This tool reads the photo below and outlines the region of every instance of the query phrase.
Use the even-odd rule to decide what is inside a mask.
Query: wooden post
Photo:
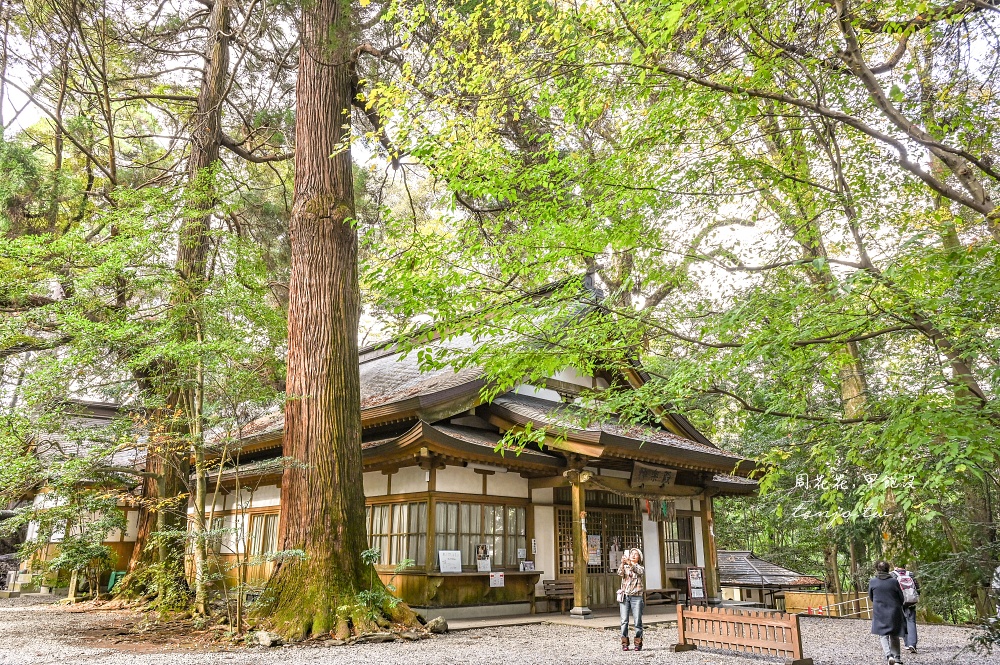
[[[707,602],[713,605],[722,603],[718,572],[718,558],[714,533],[714,523],[713,496],[707,492],[702,502],[702,535],[705,560],[705,589]]]
[[[78,583],[78,571],[74,569],[71,573],[67,597],[70,602],[75,602],[76,598]]]
[[[677,611],[677,620],[678,642],[670,646],[670,652],[683,652],[697,649],[695,644],[686,644],[685,633],[685,628],[684,607],[678,603],[676,607]]]
[[[427,532],[427,537],[425,545],[425,572],[429,573],[433,571],[436,564],[436,535],[437,531],[436,518],[436,466],[431,466],[429,470],[427,513],[427,520],[426,524]]]
[[[589,473],[577,471],[566,472],[571,481],[572,511],[572,531],[574,551],[574,607],[569,611],[572,618],[588,619],[592,617],[592,612],[588,606],[587,583],[587,572],[586,521],[586,508],[584,482],[589,477]]]

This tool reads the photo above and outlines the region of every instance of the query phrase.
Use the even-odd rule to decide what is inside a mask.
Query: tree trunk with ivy
[[[360,305],[357,271],[358,239],[353,223],[354,205],[352,162],[348,141],[352,87],[352,48],[351,5],[349,0],[319,0],[303,5],[297,94],[294,203],[290,225],[291,269],[289,291],[287,395],[284,454],[298,462],[283,472],[279,549],[304,551],[305,557],[279,563],[269,586],[271,591],[260,614],[269,616],[276,631],[293,640],[332,633],[340,639],[389,625],[390,620],[412,624],[416,617],[403,605],[393,605],[377,575],[361,558],[366,546],[362,476],[360,392],[357,339]]]

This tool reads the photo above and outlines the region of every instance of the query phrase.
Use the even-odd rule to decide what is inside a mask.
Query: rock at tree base
[[[278,646],[282,644],[282,638],[277,634],[262,630],[256,633],[256,641],[260,646],[269,647]]]
[[[395,640],[397,638],[394,634],[386,632],[380,632],[378,633],[370,633],[359,636],[355,641],[356,644],[362,644],[381,643]]]
[[[439,616],[433,619],[426,624],[426,628],[432,633],[439,634],[448,633],[448,626],[447,622],[444,618]]]

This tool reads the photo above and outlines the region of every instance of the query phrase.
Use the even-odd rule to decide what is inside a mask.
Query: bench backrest
[[[679,605],[677,609],[678,633],[678,643],[685,644],[796,659],[803,659],[799,615],[791,615],[777,612],[720,608],[685,608]]]
[[[567,592],[572,592],[574,588],[574,584],[572,580],[546,580],[542,582],[545,593]]]

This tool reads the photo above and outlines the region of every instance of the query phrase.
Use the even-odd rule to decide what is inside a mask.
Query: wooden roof
[[[490,422],[504,429],[522,428],[530,424],[533,429],[545,428],[551,435],[547,443],[551,447],[595,458],[619,458],[665,464],[673,467],[745,475],[755,468],[753,463],[717,447],[687,438],[659,428],[623,424],[615,418],[600,421],[588,419],[588,413],[575,406],[507,392],[493,401],[487,408],[491,414]]]
[[[577,406],[509,392],[485,404],[480,396],[487,381],[481,369],[473,367],[456,370],[446,367],[422,371],[417,351],[401,353],[395,345],[363,349],[360,355],[362,446],[366,470],[427,462],[427,456],[456,463],[474,461],[502,466],[529,475],[557,476],[568,466],[567,457],[580,456],[593,466],[628,471],[635,460],[682,470],[700,486],[722,494],[746,494],[756,492],[757,484],[744,478],[756,467],[751,461],[718,448],[679,414],[656,413],[662,424],[648,427],[628,425],[615,418],[600,421]],[[244,427],[241,450],[260,453],[280,447],[284,424],[283,410],[277,408]],[[511,450],[495,451],[503,432],[528,428],[547,430],[544,448],[530,447],[518,454]],[[469,335],[445,341],[431,339],[422,347],[445,353],[460,352],[477,344]],[[477,426],[462,425],[475,412]],[[635,385],[643,378],[637,373],[626,378]]]
[[[420,421],[409,430],[396,438],[378,440],[362,443],[364,467],[366,471],[382,468],[389,468],[412,464],[458,464],[466,462],[475,462],[502,467],[534,476],[547,476],[559,474],[567,467],[563,457],[536,450],[526,449],[519,451],[508,449],[497,450],[501,436],[484,430]]]
[[[825,583],[818,578],[801,574],[757,557],[751,551],[738,551],[718,550],[718,566],[721,586],[748,587],[787,588],[821,586]]]

